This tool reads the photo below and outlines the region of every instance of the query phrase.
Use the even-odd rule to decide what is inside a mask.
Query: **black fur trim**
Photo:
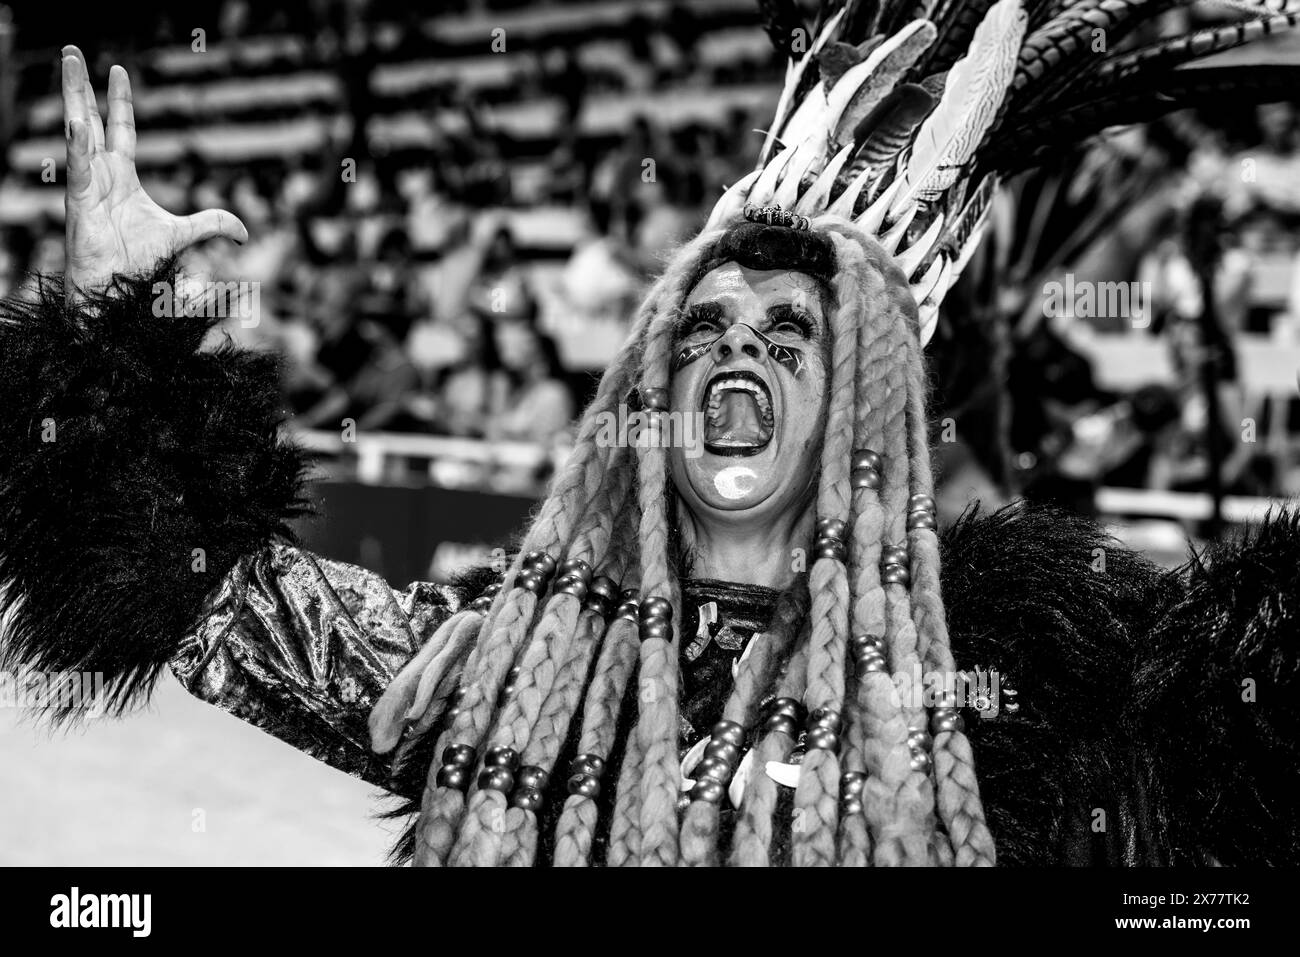
[[[1268,515],[1261,525],[1238,538],[1212,546],[1183,569],[1187,592],[1153,632],[1137,672],[1132,719],[1154,745],[1169,815],[1168,826],[1180,857],[1191,863],[1216,862],[1227,865],[1295,865],[1300,857],[1300,738],[1296,733],[1300,707],[1300,511],[1286,510]],[[1247,678],[1253,682],[1254,701],[1244,700]]]
[[[959,668],[994,667],[1019,691],[1020,714],[966,720],[989,824],[998,846],[999,864],[1087,863],[1110,857],[1103,834],[1093,835],[1082,818],[1130,788],[1132,751],[1121,720],[1129,700],[1136,650],[1163,610],[1178,596],[1177,581],[1122,546],[1089,519],[1043,505],[1019,503],[984,516],[972,508],[942,536],[942,583],[954,655]]]
[[[112,291],[68,307],[59,281],[43,282],[35,302],[6,301],[0,305],[0,537],[0,579],[9,585],[4,605],[13,612],[0,664],[50,671],[103,672],[111,710],[120,711],[147,694],[209,593],[239,558],[277,535],[290,535],[286,522],[306,510],[300,492],[305,455],[278,437],[282,417],[276,363],[271,357],[223,346],[211,352],[198,349],[217,320],[200,316],[154,317],[155,283],[174,281],[170,263],[151,276],[117,280]]]

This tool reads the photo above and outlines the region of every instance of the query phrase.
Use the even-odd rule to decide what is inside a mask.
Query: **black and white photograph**
[[[1047,869],[1078,887],[1109,879],[1077,913],[1117,938],[1145,928],[1230,935],[1286,921],[1238,881],[1300,865],[1300,7],[1300,0],[282,0],[145,0],[125,6],[0,1],[0,865],[54,880],[24,922],[131,939],[189,925],[160,898],[214,867],[269,874],[251,869],[508,867],[995,868],[1028,895]],[[920,878],[867,877],[851,893],[906,886],[901,902],[965,892]],[[1010,899],[988,899],[989,918],[1015,925]],[[283,899],[320,906],[308,882]],[[405,882],[437,896],[457,880]]]

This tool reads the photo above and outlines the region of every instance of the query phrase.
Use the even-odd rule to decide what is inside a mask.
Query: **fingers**
[[[91,181],[91,136],[88,124],[79,117],[71,119],[68,125],[67,164],[68,195],[80,196],[89,188]]]
[[[77,66],[74,70],[82,106],[81,116],[88,123],[95,148],[102,148],[104,144],[104,127],[89,75],[88,65],[82,51],[74,45],[68,45],[63,48],[65,78],[69,70],[68,58],[77,60]],[[68,93],[67,78],[64,82],[65,95],[65,114],[66,116]],[[77,96],[78,92],[74,90],[71,95]]]
[[[248,234],[244,224],[233,214],[225,210],[209,209],[180,219],[180,240],[176,251],[213,238],[222,237],[240,244],[247,242]]]
[[[129,159],[135,159],[136,133],[131,86],[127,71],[119,65],[115,65],[110,69],[108,96],[108,119],[106,133],[106,146],[108,150],[119,153]]]

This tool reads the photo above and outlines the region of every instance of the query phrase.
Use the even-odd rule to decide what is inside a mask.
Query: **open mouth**
[[[717,455],[736,456],[754,455],[765,449],[773,437],[775,420],[772,397],[767,385],[758,375],[747,371],[725,371],[716,375],[709,384],[704,396],[705,427],[704,432],[705,450]]]

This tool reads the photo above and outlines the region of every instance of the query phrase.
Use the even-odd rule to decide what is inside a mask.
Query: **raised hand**
[[[73,45],[62,48],[62,90],[67,148],[67,172],[65,245],[66,255],[65,284],[69,296],[106,287],[115,274],[132,276],[146,273],[158,262],[206,239],[221,236],[242,244],[249,238],[245,226],[231,212],[211,209],[180,218],[159,207],[142,189],[135,166],[136,133],[130,83],[125,68],[112,66],[109,79],[107,128],[102,121],[83,53]]]

